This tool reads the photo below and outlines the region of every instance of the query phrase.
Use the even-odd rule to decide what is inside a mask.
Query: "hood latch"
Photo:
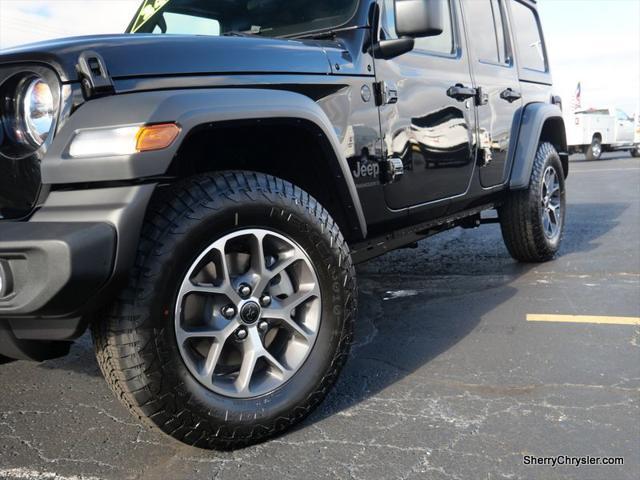
[[[78,59],[77,69],[80,76],[83,94],[86,100],[111,95],[115,93],[115,87],[106,67],[106,63],[101,55],[93,51],[86,51],[81,53]]]

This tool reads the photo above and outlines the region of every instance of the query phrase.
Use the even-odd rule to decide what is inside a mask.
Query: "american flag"
[[[581,82],[578,82],[574,99],[572,103],[572,107],[574,113],[575,112],[580,109],[581,109]]]

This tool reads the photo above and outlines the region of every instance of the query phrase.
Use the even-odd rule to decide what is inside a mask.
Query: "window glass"
[[[510,59],[507,52],[507,46],[505,38],[505,30],[503,22],[503,14],[498,0],[491,0],[491,5],[495,23],[497,39],[497,44],[499,59],[500,63],[510,63]]]
[[[206,35],[220,36],[220,24],[218,20],[208,18],[169,12],[165,12],[162,16],[166,25],[165,33],[163,30],[164,26],[156,25],[153,32],[158,34],[162,33],[181,34]]]
[[[344,25],[355,14],[359,0],[226,0],[222,1],[204,0],[144,0],[132,23],[129,33],[180,33],[214,35],[235,32],[247,33],[269,37],[294,36]]]
[[[631,120],[629,116],[623,111],[618,109],[617,111],[616,109],[616,115],[618,120],[626,121],[630,121]]]
[[[474,49],[479,60],[487,62],[497,63],[501,63],[501,60],[498,45],[498,36],[496,32],[496,28],[493,11],[493,0],[468,0],[465,4],[465,15],[471,33],[470,38],[470,42]],[[504,35],[502,35],[502,42],[504,46]]]
[[[541,32],[537,17],[532,9],[516,0],[512,0],[513,29],[518,47],[519,58],[519,62],[522,67],[543,72],[547,71],[547,66]]]
[[[443,25],[444,27],[442,34],[431,37],[415,38],[415,49],[425,51],[443,54],[451,54],[454,52],[453,29],[452,13],[451,9],[450,0],[439,0],[442,4]],[[395,27],[394,0],[384,0],[383,6],[384,10],[382,18],[382,27],[386,38],[397,38]]]

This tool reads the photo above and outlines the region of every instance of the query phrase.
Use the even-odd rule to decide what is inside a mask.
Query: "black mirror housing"
[[[435,36],[442,34],[444,29],[443,20],[443,10],[442,0],[395,0],[395,8],[396,30],[398,37],[406,37],[415,38]]]
[[[404,37],[403,38],[382,40],[373,46],[373,54],[374,58],[388,60],[409,52],[413,50],[415,42],[414,38]]]

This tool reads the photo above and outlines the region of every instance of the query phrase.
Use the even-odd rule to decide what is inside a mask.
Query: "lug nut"
[[[266,308],[270,306],[272,302],[272,298],[268,295],[264,294],[260,299],[261,306]]]
[[[239,295],[243,298],[247,298],[251,295],[252,291],[250,286],[246,284],[241,284],[238,290]]]
[[[247,338],[248,334],[247,330],[243,327],[243,328],[238,329],[235,333],[237,339],[239,340],[243,340]]]
[[[266,321],[262,321],[258,324],[258,328],[260,332],[264,333],[268,330],[269,326],[268,322]]]
[[[230,305],[223,307],[221,310],[222,315],[227,319],[230,320],[236,316],[236,310],[234,306]]]

